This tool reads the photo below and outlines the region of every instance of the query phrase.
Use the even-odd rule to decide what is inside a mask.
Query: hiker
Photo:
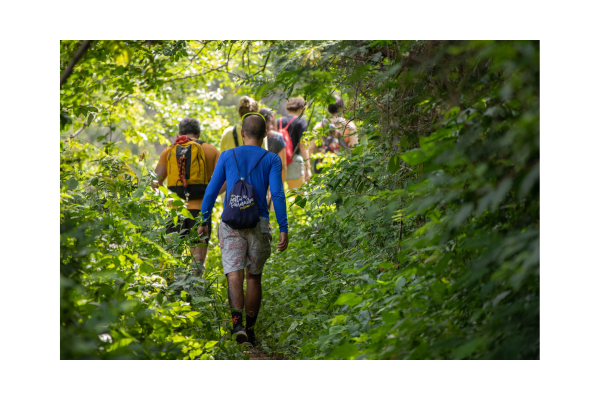
[[[241,133],[241,125],[236,124],[225,129],[222,135],[220,146],[220,152],[222,153],[227,150],[243,145]],[[239,100],[237,111],[240,118],[244,115],[251,112],[258,112],[258,102],[249,96],[244,96]],[[268,149],[267,140],[265,139],[262,146],[263,148]],[[222,186],[220,194],[224,191],[225,185]],[[225,204],[224,194],[221,198]]]
[[[174,144],[164,149],[160,155],[155,171],[158,176],[157,183],[151,186],[156,190],[162,185],[167,177],[168,189],[175,193],[182,199],[187,201],[187,209],[195,219],[199,214],[206,188],[211,179],[216,164],[221,153],[213,146],[199,139],[200,133],[200,124],[198,120],[191,118],[183,118],[179,124],[179,134]],[[195,276],[201,276],[204,269],[209,240],[211,235],[210,221],[205,235],[209,239],[195,241],[194,244],[206,243],[206,246],[197,246],[192,249],[193,259],[191,267]],[[167,225],[166,234],[177,232],[182,239],[189,234],[196,223],[194,219],[184,218],[179,220],[176,227],[171,220]]]
[[[236,124],[225,129],[222,135],[220,146],[220,152],[222,153],[226,150],[234,148],[243,145],[241,133],[241,125]],[[239,101],[237,110],[241,119],[243,115],[252,112],[258,112],[258,103],[253,99],[248,96],[243,96]],[[262,147],[267,149],[267,141],[265,140]]]
[[[343,137],[348,147],[352,147],[358,144],[358,138],[356,125],[352,121],[348,122],[344,117],[344,102],[342,98],[335,96],[335,103],[328,105],[328,112],[330,115],[330,123],[335,125],[337,129],[344,133]],[[324,125],[320,122],[314,126],[313,130],[319,129],[324,126],[327,127],[327,125]],[[314,149],[313,145],[315,141],[312,141],[310,147]]]
[[[259,112],[265,119],[267,126],[268,151],[272,152],[279,155],[282,165],[282,181],[285,181],[287,169],[286,148],[286,144],[282,134],[281,134],[275,130],[275,120],[273,111],[268,108],[262,108]],[[267,192],[267,202],[269,205],[270,211],[274,211],[269,188]]]
[[[259,112],[265,119],[267,126],[267,137],[268,151],[272,152],[276,154],[280,157],[282,164],[282,180],[285,181],[286,177],[287,167],[286,152],[286,143],[283,137],[283,135],[276,131],[275,126],[275,121],[274,114],[272,110],[268,108],[262,108]]]
[[[342,137],[340,130],[337,129],[335,125],[331,123],[325,118],[321,123],[321,128],[319,129],[328,133],[322,136],[321,145],[318,147],[313,139],[309,148],[311,155],[317,152],[323,154],[329,153],[338,154],[340,150],[348,148],[348,145]],[[312,160],[314,169],[317,174],[321,172],[322,168],[318,167],[318,164],[322,162],[322,158]],[[327,127],[326,132],[324,127]]]
[[[312,174],[311,171],[308,151],[302,142],[302,137],[308,126],[307,122],[302,116],[306,103],[302,96],[288,99],[286,106],[289,116],[284,116],[276,120],[276,126],[278,130],[283,136],[286,142],[287,174],[286,179],[289,189],[294,189],[299,187],[305,182],[309,180]]]
[[[271,253],[271,229],[266,199],[267,186],[271,187],[272,198],[280,232],[277,247],[278,251],[284,251],[288,244],[286,205],[281,174],[282,166],[280,158],[275,154],[261,148],[263,140],[267,135],[267,125],[263,116],[256,113],[250,113],[243,116],[241,133],[244,145],[223,152],[215,168],[213,177],[207,188],[201,210],[202,218],[207,221],[197,229],[200,235],[206,234],[213,207],[220,187],[226,182],[226,202],[218,233],[224,273],[228,283],[228,296],[232,319],[232,334],[239,343],[248,343],[254,346],[256,342],[255,327],[262,296],[261,279],[264,265]],[[243,285],[246,268],[247,291],[244,298]],[[245,328],[242,323],[242,312],[245,308],[246,321]]]

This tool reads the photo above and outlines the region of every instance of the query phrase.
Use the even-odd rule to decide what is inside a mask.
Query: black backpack
[[[268,152],[266,150],[254,167],[250,171],[244,179],[239,175],[239,169],[234,149],[232,149],[233,154],[239,179],[233,186],[228,199],[226,199],[224,210],[222,217],[222,221],[234,229],[247,229],[254,228],[258,223],[260,219],[258,202],[254,189],[247,179]]]

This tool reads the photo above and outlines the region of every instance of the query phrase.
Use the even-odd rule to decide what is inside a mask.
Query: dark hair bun
[[[338,113],[340,109],[344,107],[344,103],[343,99],[339,98],[340,97],[335,96],[335,103],[333,104],[328,105],[328,110],[330,114],[336,114]]]

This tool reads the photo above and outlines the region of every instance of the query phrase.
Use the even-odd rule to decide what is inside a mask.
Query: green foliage
[[[117,138],[125,139],[132,150],[151,142],[164,145],[170,143],[168,139],[176,135],[178,122],[187,115],[192,115],[201,121],[203,140],[218,146],[222,130],[238,119],[235,107],[223,107],[220,102],[226,94],[238,88],[237,83],[250,81],[249,76],[260,71],[267,56],[263,53],[267,50],[263,42],[239,41],[93,41],[91,46],[61,89],[61,130],[64,138],[75,135],[90,142],[113,141]],[[61,72],[79,47],[78,41],[61,41]],[[156,153],[154,146],[147,146],[143,149]]]
[[[176,234],[164,235],[168,218],[175,220],[192,216],[185,208],[172,209],[170,205],[181,206],[183,202],[165,189],[157,193],[150,189],[154,166],[149,164],[147,153],[136,155],[134,149],[113,141],[113,133],[122,134],[128,142],[158,142],[164,145],[176,130],[179,118],[190,115],[200,119],[203,125],[202,138],[217,145],[222,128],[229,124],[218,104],[222,90],[190,89],[190,81],[212,82],[202,76],[187,78],[195,69],[216,68],[209,77],[219,80],[229,76],[228,69],[234,74],[256,67],[261,56],[248,55],[241,69],[239,51],[252,43],[218,42],[191,43],[179,41],[102,41],[94,43],[61,89],[61,128],[68,137],[93,123],[98,125],[93,138],[85,132],[72,140],[61,142],[61,359],[100,358],[104,359],[141,358],[237,359],[246,358],[225,335],[228,329],[229,315],[218,247],[213,245],[209,255],[204,278],[192,277],[188,267],[191,261],[191,241],[198,237],[196,232],[182,240]],[[79,46],[77,42],[63,41],[61,45],[61,71]],[[233,87],[233,81],[226,78],[220,86]]]
[[[418,359],[428,358],[539,359],[539,42],[394,42],[386,43],[342,42],[323,49],[326,55],[314,66],[288,60],[281,66],[290,73],[272,83],[310,88],[317,69],[324,68],[338,78],[313,95],[320,101],[337,81],[342,92],[352,96],[346,117],[361,121],[360,135],[369,139],[330,169],[303,187],[306,197],[297,201],[290,227],[293,233],[289,250],[270,264],[266,284],[264,326],[268,326],[266,346],[297,358]],[[289,51],[284,43],[280,51]]]
[[[216,96],[233,96],[233,87],[261,99],[274,94],[303,95],[310,104],[305,114],[312,124],[327,116],[326,107],[337,93],[346,101],[345,117],[357,123],[360,144],[336,157],[325,156],[322,172],[297,191],[303,195],[288,198],[290,248],[281,254],[274,250],[263,275],[263,303],[256,331],[264,351],[301,359],[539,359],[539,42],[317,41],[248,42],[128,41],[95,43],[61,89],[61,128],[68,137],[90,122],[96,125],[61,147],[61,358],[162,358],[221,359],[248,358],[225,336],[229,320],[219,249],[213,238],[203,279],[189,275],[191,239],[164,234],[168,217],[182,218],[186,211],[171,209],[182,201],[166,190],[156,193],[149,189],[154,162],[137,156],[135,149],[115,142],[112,133],[120,133],[130,143],[165,143],[174,134],[178,118],[188,114],[201,120],[206,140],[216,145],[222,129],[236,119],[234,107],[223,106]],[[61,65],[66,65],[79,44],[61,41]],[[318,140],[319,133],[310,131],[306,138]],[[199,83],[223,89],[210,91]]]
[[[229,316],[225,301],[219,254],[211,254],[204,278],[194,277],[190,272],[192,240],[198,237],[196,232],[182,240],[175,234],[165,235],[164,230],[169,216],[184,217],[188,210],[170,208],[168,201],[180,202],[174,194],[156,193],[149,188],[151,176],[143,163],[106,152],[100,152],[92,146],[72,143],[61,155],[61,359],[99,358],[108,359],[172,359],[179,358],[200,359],[239,358],[243,357],[225,337]],[[82,169],[73,163],[75,159],[87,167]]]

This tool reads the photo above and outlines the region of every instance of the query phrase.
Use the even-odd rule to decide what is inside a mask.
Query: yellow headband
[[[242,116],[242,123],[244,119],[244,118],[249,115],[259,115],[264,121],[266,126],[266,120],[262,114],[253,112],[249,112],[251,113],[247,113]]]

